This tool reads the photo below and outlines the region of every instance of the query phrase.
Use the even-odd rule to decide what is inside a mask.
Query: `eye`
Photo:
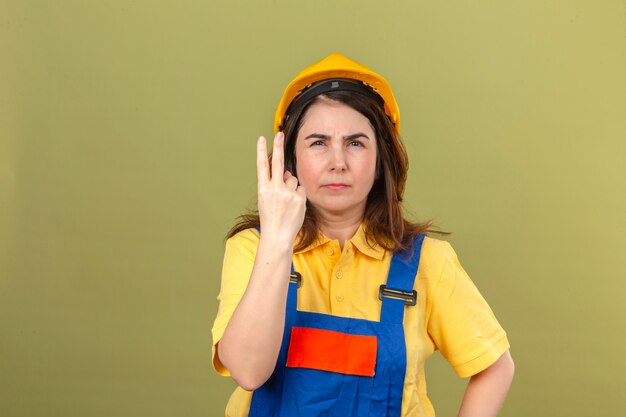
[[[364,146],[362,142],[358,140],[353,140],[349,142],[349,146],[354,147],[362,147]]]
[[[309,145],[312,146],[323,146],[324,144],[325,143],[321,140],[317,140],[313,142]]]

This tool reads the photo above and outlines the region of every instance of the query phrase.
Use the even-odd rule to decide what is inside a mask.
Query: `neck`
[[[341,216],[330,213],[318,213],[318,224],[321,231],[324,235],[333,240],[338,240],[341,248],[343,249],[345,241],[353,237],[361,224],[363,219],[363,213],[359,212],[349,216],[344,213]]]

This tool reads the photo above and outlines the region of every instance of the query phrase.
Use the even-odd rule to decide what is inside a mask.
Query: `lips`
[[[344,189],[350,187],[346,184],[342,183],[332,183],[322,186],[325,188],[332,190],[339,190]]]

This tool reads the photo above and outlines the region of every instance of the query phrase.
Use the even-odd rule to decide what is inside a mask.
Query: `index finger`
[[[257,172],[258,184],[259,186],[265,182],[270,180],[269,174],[268,159],[267,151],[266,140],[262,135],[257,142]]]
[[[272,156],[272,178],[276,178],[282,180],[283,175],[284,171],[284,135],[282,132],[278,132],[274,138]]]

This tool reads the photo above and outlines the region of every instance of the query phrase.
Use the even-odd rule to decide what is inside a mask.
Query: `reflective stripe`
[[[286,366],[313,369],[334,372],[349,375],[367,376],[372,377],[375,371],[377,348],[377,336],[354,335],[334,331],[311,328],[292,327]]]

